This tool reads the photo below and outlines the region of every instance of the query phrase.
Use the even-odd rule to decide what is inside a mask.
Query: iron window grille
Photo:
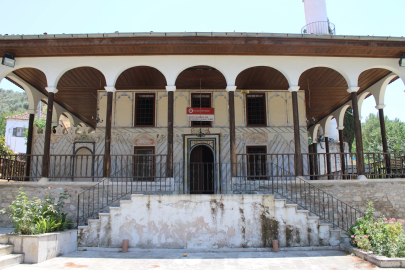
[[[264,92],[263,94],[259,93],[254,93],[256,94],[246,94],[247,122],[247,126],[266,126],[266,113],[265,96]]]
[[[136,94],[135,113],[135,126],[142,127],[154,127],[155,125],[155,94],[153,93],[144,94],[146,93],[142,94]]]
[[[266,146],[247,146],[246,150],[247,154],[247,164],[248,180],[263,180],[267,179],[267,162],[266,155],[267,151]]]
[[[155,150],[154,147],[135,147],[134,150],[134,181],[152,181],[154,180],[155,172],[155,160],[153,155]]]

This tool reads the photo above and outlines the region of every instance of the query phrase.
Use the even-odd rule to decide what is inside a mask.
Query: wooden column
[[[346,168],[345,159],[345,154],[344,156],[345,151],[344,146],[344,142],[343,129],[340,129],[338,130],[339,134],[340,149],[341,157],[341,168],[343,176],[343,177],[341,178],[346,179],[344,175],[345,173]]]
[[[173,177],[173,143],[174,123],[174,91],[168,91],[168,129],[167,150],[167,177]]]
[[[383,153],[388,153],[388,149],[387,141],[385,124],[384,113],[382,108],[380,108],[379,111],[380,128],[381,132],[382,142],[383,149]],[[389,174],[391,173],[390,164],[390,155],[388,154],[383,156],[385,159],[387,172],[385,172]]]
[[[326,135],[324,138],[325,138],[325,146],[327,169],[328,179],[330,180],[332,179],[331,174],[331,161],[330,156],[329,143],[329,139]]]
[[[355,135],[356,143],[357,159],[356,157],[357,169],[357,173],[359,176],[365,174],[364,165],[364,160],[363,147],[361,129],[361,125],[359,117],[359,113],[357,97],[357,92],[351,92],[352,106],[354,118]]]
[[[105,138],[105,148],[103,172],[103,177],[110,177],[111,169],[111,136],[112,114],[113,92],[114,91],[108,91],[107,94],[107,102],[106,117]]]
[[[314,170],[314,175],[312,180],[317,180],[318,178],[317,174],[318,175],[319,174],[318,165],[318,157],[317,148],[317,144],[316,142],[312,144],[313,146],[313,153],[315,154],[314,157],[314,161],[313,159],[314,165],[313,172]]]
[[[297,91],[291,91],[292,93],[292,101],[293,117],[294,131],[295,153],[294,163],[295,165],[295,175],[298,176],[302,176],[303,174],[303,162],[301,152],[300,137],[299,116],[298,103]]]
[[[228,93],[229,121],[229,125],[230,147],[230,156],[231,170],[231,174],[232,178],[237,176],[237,164],[236,149],[235,128],[235,112],[234,93],[237,87],[228,86],[227,89]]]
[[[52,118],[53,110],[54,94],[58,91],[54,88],[54,92],[48,92],[48,100],[47,109],[46,122],[45,133],[44,150],[42,162],[42,175],[41,173],[42,178],[48,178],[49,176],[50,160],[50,142],[52,131]]]
[[[32,147],[33,128],[35,116],[35,114],[29,114],[29,121],[28,132],[27,145],[26,152],[27,156],[26,161],[26,168],[25,177],[26,175],[25,181],[29,181],[30,173],[31,167],[30,169],[31,161]]]

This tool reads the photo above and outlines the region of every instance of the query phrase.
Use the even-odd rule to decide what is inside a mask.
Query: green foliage
[[[66,219],[67,215],[66,213],[62,213],[65,202],[66,199],[70,197],[67,191],[60,193],[57,203],[55,203],[55,199],[47,195],[43,201],[35,197],[30,201],[24,192],[20,189],[16,198],[9,207],[9,211],[1,210],[0,214],[7,212],[15,227],[15,232],[27,235],[38,234],[56,231],[62,231],[70,227],[73,223],[69,220]]]
[[[348,143],[349,147],[349,152],[352,152],[352,146],[355,139],[354,122],[353,112],[351,107],[346,110],[344,118],[344,128],[343,133],[344,141]]]
[[[401,223],[392,218],[393,219],[381,218],[374,218],[374,210],[373,203],[369,202],[365,217],[357,220],[356,224],[350,227],[347,234],[351,239],[351,244],[359,248],[367,251],[371,251],[376,254],[391,257],[405,257],[405,232],[403,231]]]
[[[4,137],[0,137],[0,155],[10,155],[14,154],[12,150],[8,147],[5,141],[5,137],[3,136]]]
[[[362,130],[363,146],[364,152],[383,152],[380,125],[379,116],[374,114],[370,114],[366,119],[364,124],[362,124]],[[385,123],[387,139],[388,151],[391,152],[405,152],[405,142],[403,138],[405,137],[405,123],[398,120],[400,119],[390,120],[385,116]]]
[[[43,133],[43,129],[46,125],[46,121],[45,116],[41,117],[40,119],[36,118],[34,120],[34,127],[35,125],[38,126],[40,128],[39,132],[42,133]],[[27,128],[24,134],[25,136],[25,144],[27,144],[28,136],[28,130]]]
[[[28,109],[29,105],[27,96],[25,92],[15,92],[12,90],[7,90],[0,88],[0,115],[5,114],[3,113],[17,112],[24,111]]]

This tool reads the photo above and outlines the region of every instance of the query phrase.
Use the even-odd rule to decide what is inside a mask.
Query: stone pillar
[[[176,86],[166,86],[166,89],[168,93],[168,125],[167,150],[167,172],[166,176],[172,178],[173,176],[173,153],[174,145],[173,147],[174,142],[173,138],[174,134],[174,93],[176,90]]]
[[[356,157],[357,169],[357,173],[359,178],[365,178],[364,173],[365,175],[364,164],[364,160],[363,145],[362,140],[361,125],[359,116],[359,112],[357,96],[357,92],[359,89],[359,87],[352,87],[348,89],[348,92],[351,93],[352,106],[354,119],[355,135],[356,143],[357,159]]]
[[[53,111],[54,95],[59,91],[54,87],[45,87],[48,92],[48,96],[46,122],[45,132],[44,151],[42,161],[42,165],[41,182],[45,182],[49,181],[50,156],[50,143],[52,131],[52,119]]]
[[[345,157],[344,152],[345,154],[344,144],[344,140],[343,131],[344,127],[338,127],[339,137],[340,146],[341,160],[341,168],[343,176],[342,178],[345,179],[347,178],[344,176],[346,168],[345,165]]]
[[[25,177],[26,175],[25,181],[29,181],[31,166],[31,161],[32,147],[33,129],[35,114],[35,110],[30,110],[28,111],[29,115],[28,136],[27,140],[26,155],[27,155],[26,160],[26,168]]]
[[[230,154],[231,172],[231,176],[236,178],[237,174],[237,158],[236,153],[235,122],[235,111],[234,94],[236,90],[236,86],[228,86],[227,85],[226,90],[228,93],[228,98],[229,120],[229,125],[230,147]]]
[[[380,126],[381,134],[382,139],[383,153],[387,153],[389,152],[387,142],[386,130],[385,125],[384,113],[383,108],[384,110],[385,105],[379,105],[375,107],[378,109],[379,113]],[[384,155],[386,166],[386,173],[389,174],[391,173],[390,164],[390,155],[388,154],[386,155]]]
[[[294,131],[295,153],[294,159],[295,171],[295,176],[302,176],[303,174],[303,162],[301,153],[300,136],[299,118],[298,101],[298,97],[297,93],[299,89],[299,86],[291,86],[288,91],[291,92],[292,96],[293,121],[294,125]]]
[[[113,95],[116,90],[114,87],[105,87],[105,88],[107,92],[107,100],[106,117],[105,138],[105,150],[103,168],[103,177],[110,177],[111,173],[111,135],[112,115],[112,111]]]

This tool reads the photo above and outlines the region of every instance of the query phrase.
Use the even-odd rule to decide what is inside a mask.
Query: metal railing
[[[256,158],[250,162],[237,164],[237,168],[241,168],[235,177],[230,176],[231,164],[215,163],[190,163],[186,164],[180,163],[174,164],[174,178],[167,178],[162,174],[152,180],[134,176],[128,177],[122,177],[123,181],[114,181],[122,172],[118,172],[110,178],[102,181],[78,195],[77,219],[78,225],[86,224],[89,218],[98,218],[98,214],[114,204],[118,204],[119,200],[125,198],[131,194],[279,194],[290,202],[295,203],[314,214],[318,215],[323,221],[330,223],[337,228],[347,230],[363,213],[326,192],[319,189],[304,179],[297,179],[293,173],[287,171],[273,163],[263,163],[255,164]],[[127,168],[134,168],[133,164],[128,164]],[[158,172],[156,166],[153,172]],[[248,169],[253,167],[258,169]]]
[[[334,24],[329,22],[330,21],[317,21],[319,22],[314,22],[306,25],[301,29],[301,33],[304,34],[326,34],[335,35],[336,33]]]

